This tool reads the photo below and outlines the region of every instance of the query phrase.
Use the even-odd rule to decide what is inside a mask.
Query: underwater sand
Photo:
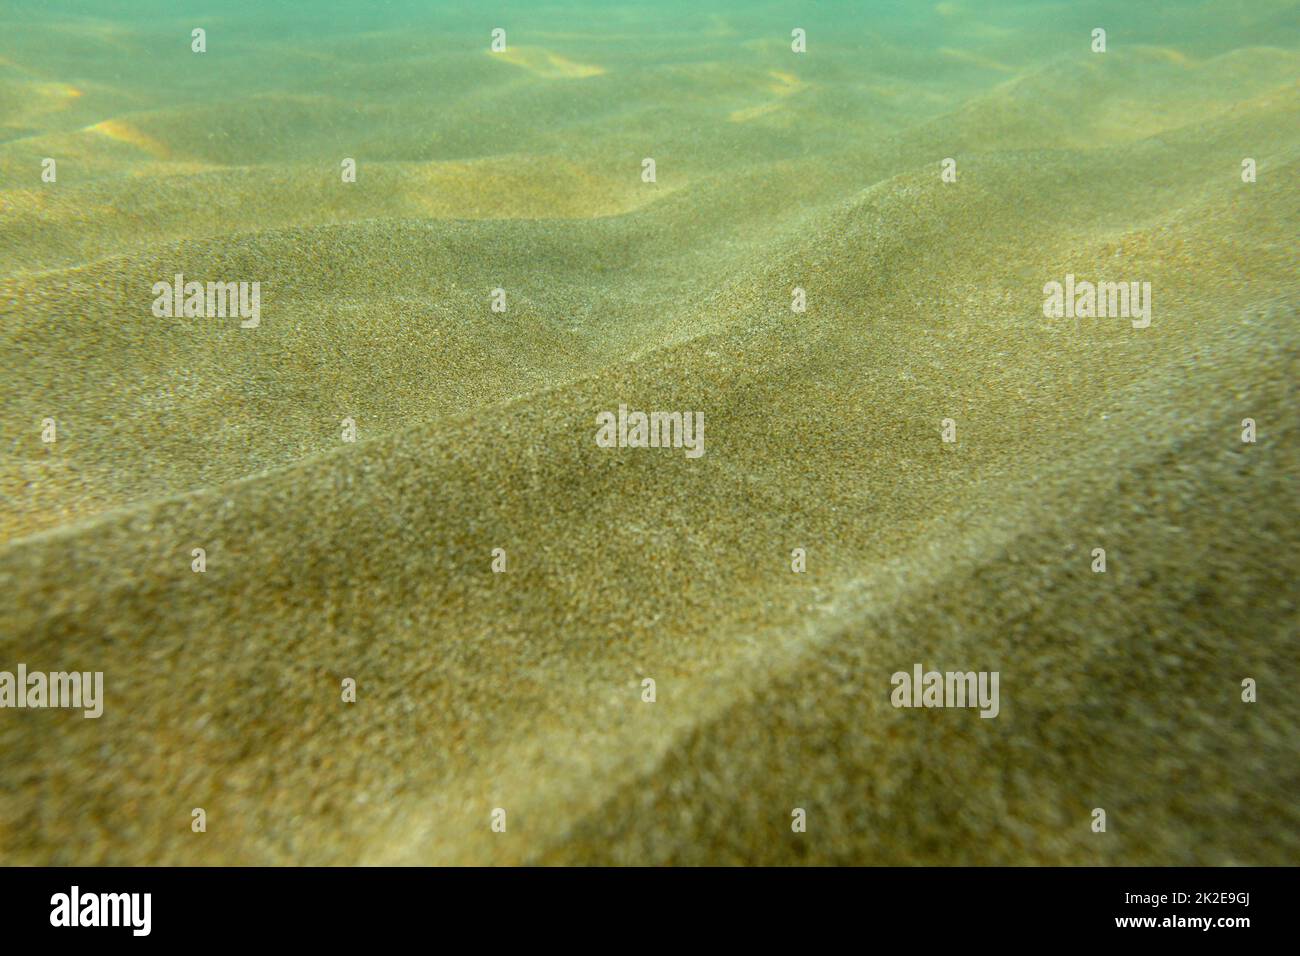
[[[478,864],[483,863],[1300,864],[1300,849],[1298,307],[1300,48],[1295,4],[979,4],[825,5],[527,5],[479,15],[396,7],[374,21],[344,10],[307,22],[230,3],[209,17],[132,4],[8,4],[0,32],[0,669],[103,671],[105,713],[0,709],[0,862],[24,864]],[[596,413],[619,407],[704,411],[706,453],[596,447]],[[891,673],[926,668],[1001,673],[1001,713],[891,707]],[[1045,318],[1043,284],[1066,276],[1152,283],[1152,321]],[[151,285],[173,277],[262,283],[261,321],[154,318]],[[190,53],[191,27],[207,27],[208,53]],[[793,26],[808,29],[808,53],[791,53]],[[487,49],[495,26],[509,31],[505,55]],[[1109,28],[1106,54],[1088,49],[1097,25]],[[357,182],[340,182],[342,158],[357,158]],[[42,158],[57,158],[57,183],[41,182]],[[807,810],[807,833],[791,832],[791,809]],[[1241,702],[1242,679],[1258,682],[1258,703]]]

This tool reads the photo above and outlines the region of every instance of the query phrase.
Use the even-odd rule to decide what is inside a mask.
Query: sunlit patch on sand
[[[167,145],[143,132],[134,126],[124,121],[116,119],[110,119],[86,128],[88,132],[98,133],[113,140],[133,146],[156,158],[167,159],[171,157],[172,151]]]
[[[599,174],[573,163],[553,158],[519,157],[477,161],[432,163],[404,171],[400,182],[407,184],[402,194],[404,203],[411,211],[430,218],[499,219],[590,218],[624,214],[665,196],[666,190],[644,190]]]
[[[84,95],[80,89],[70,84],[59,82],[45,82],[34,84],[33,91],[39,102],[39,111],[50,112],[66,109]]]
[[[1195,61],[1180,51],[1171,47],[1161,46],[1149,46],[1143,45],[1137,47],[1135,52],[1148,54],[1154,59],[1160,60],[1186,67],[1194,67],[1198,65]]]
[[[780,96],[785,96],[791,94],[804,86],[803,82],[796,76],[788,72],[782,71],[770,71],[769,76],[772,81],[768,85],[768,90]]]
[[[729,115],[729,120],[734,123],[746,123],[775,113],[784,107],[784,100],[808,86],[796,76],[786,71],[770,71],[767,75],[768,81],[763,88],[776,96],[776,100],[732,111]]]
[[[501,59],[547,79],[580,79],[601,75],[606,72],[604,68],[596,65],[579,63],[563,56],[538,47],[510,46],[505,51],[498,53],[488,53],[492,57]]]
[[[67,109],[75,104],[84,94],[81,89],[68,83],[36,80],[24,76],[16,79],[0,78],[0,124],[11,126],[26,126],[38,119]]]
[[[729,120],[734,123],[742,123],[749,122],[774,113],[783,107],[780,102],[771,102],[751,107],[735,110],[729,114]]]

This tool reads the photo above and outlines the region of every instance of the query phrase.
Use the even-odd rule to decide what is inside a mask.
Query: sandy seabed
[[[1112,3],[1107,53],[1089,51],[1093,13],[1010,4],[1001,16],[943,2],[917,30],[807,15],[808,53],[790,51],[791,15],[779,4],[666,18],[648,6],[565,20],[543,7],[510,19],[507,52],[488,52],[490,24],[472,18],[300,35],[292,25],[209,17],[207,54],[191,54],[189,19],[2,15],[0,38],[0,669],[103,671],[105,712],[0,709],[0,860],[28,864],[474,864],[479,863],[1300,864],[1297,572],[1300,568],[1297,275],[1300,44],[1288,2],[1141,14]],[[914,667],[1000,673],[1000,713],[892,707],[890,675]],[[706,453],[597,446],[597,414],[618,407],[703,411]],[[200,281],[259,281],[262,320],[154,317],[152,286],[179,273]],[[1151,283],[1151,320],[1045,317],[1043,285],[1066,279]]]

